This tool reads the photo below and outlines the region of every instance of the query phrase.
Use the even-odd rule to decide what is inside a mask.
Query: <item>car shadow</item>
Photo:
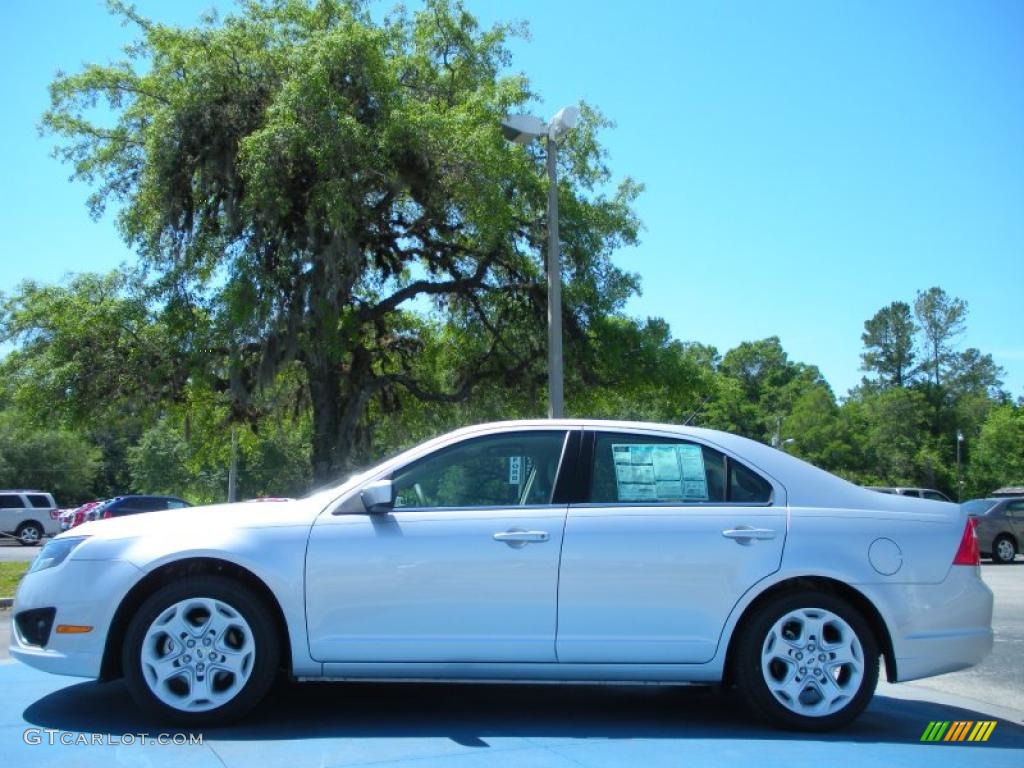
[[[464,746],[488,747],[488,737],[539,737],[593,739],[691,739],[812,740],[831,742],[899,743],[918,742],[930,721],[991,720],[990,716],[965,709],[922,701],[876,696],[864,714],[848,728],[822,735],[777,731],[752,719],[734,696],[699,687],[630,686],[583,686],[459,684],[281,683],[244,722],[226,727],[195,729],[210,739],[228,741],[269,741],[319,738],[444,737]],[[166,731],[167,727],[139,712],[122,683],[85,682],[60,689],[34,702],[23,712],[24,719],[35,726],[74,732],[115,734]],[[1019,748],[1024,745],[1024,727],[1001,720],[988,741],[970,746]]]

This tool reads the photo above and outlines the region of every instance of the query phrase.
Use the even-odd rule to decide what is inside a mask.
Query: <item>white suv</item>
[[[57,507],[51,493],[29,490],[0,490],[0,534],[15,536],[20,543],[27,546],[40,544],[44,535],[52,536],[58,534]]]

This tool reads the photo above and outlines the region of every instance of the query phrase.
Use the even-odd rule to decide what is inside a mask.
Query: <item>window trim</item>
[[[635,509],[670,509],[731,508],[740,507],[753,508],[778,506],[779,491],[786,491],[781,484],[761,470],[753,467],[718,445],[688,435],[654,430],[642,431],[609,427],[586,427],[580,461],[581,488],[582,492],[572,504],[573,508],[580,509],[624,508]],[[594,502],[590,498],[597,435],[620,435],[638,438],[651,437],[691,443],[720,453],[724,459],[724,501],[642,501]],[[729,500],[729,464],[734,461],[767,483],[772,489],[772,498],[765,502],[742,502]]]

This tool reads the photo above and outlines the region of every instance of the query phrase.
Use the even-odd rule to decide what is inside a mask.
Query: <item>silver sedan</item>
[[[777,450],[737,436],[695,428],[623,422],[548,420],[477,425],[429,441],[335,487],[295,501],[196,508],[89,523],[48,543],[20,585],[13,614],[12,655],[27,664],[56,673],[109,679],[122,676],[139,704],[179,724],[206,725],[241,717],[266,695],[279,669],[299,679],[729,683],[757,714],[780,726],[826,731],[856,719],[873,694],[883,659],[889,681],[906,681],[977,664],[992,648],[992,595],[981,579],[973,521],[954,504],[888,496],[860,488]]]

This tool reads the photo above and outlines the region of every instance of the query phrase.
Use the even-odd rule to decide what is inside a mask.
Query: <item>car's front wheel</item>
[[[995,541],[993,545],[992,559],[994,563],[1001,564],[1008,564],[1014,562],[1017,552],[1016,546],[1013,540],[1007,536],[1002,536]]]
[[[163,719],[187,725],[211,725],[231,721],[245,714],[265,696],[275,677],[279,660],[279,640],[271,612],[261,598],[239,582],[218,576],[198,575],[165,586],[148,598],[132,618],[126,633],[122,660],[126,685],[137,702]]]
[[[812,592],[779,594],[759,606],[741,628],[734,651],[733,666],[735,684],[748,705],[756,714],[781,727],[817,731],[829,730],[847,725],[861,713],[874,693],[879,669],[878,645],[866,621],[848,602],[832,594]]]

